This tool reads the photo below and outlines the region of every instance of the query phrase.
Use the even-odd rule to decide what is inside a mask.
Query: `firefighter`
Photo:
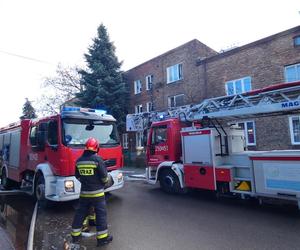
[[[76,211],[73,221],[71,234],[74,243],[78,242],[81,235],[83,222],[89,211],[90,207],[94,207],[96,218],[96,230],[97,246],[105,245],[111,242],[113,238],[112,236],[108,234],[107,224],[106,201],[105,202],[104,188],[109,179],[103,160],[97,154],[99,148],[99,144],[97,140],[93,138],[89,138],[86,143],[84,153],[76,162],[75,176],[81,183],[81,189],[79,203],[79,207]]]

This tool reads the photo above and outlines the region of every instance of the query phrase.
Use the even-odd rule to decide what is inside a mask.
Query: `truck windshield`
[[[95,121],[79,119],[63,119],[63,141],[65,145],[72,146],[80,146],[78,147],[84,146],[88,138],[92,137],[96,139],[100,142],[100,146],[111,146],[119,144],[119,138],[115,122],[99,121]]]

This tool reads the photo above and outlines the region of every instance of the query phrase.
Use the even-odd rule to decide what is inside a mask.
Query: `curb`
[[[28,235],[27,250],[33,250],[33,245],[34,235],[36,219],[37,213],[38,203],[36,202],[34,210],[31,221],[29,233]]]

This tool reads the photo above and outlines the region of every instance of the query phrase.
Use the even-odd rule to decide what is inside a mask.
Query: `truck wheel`
[[[8,178],[7,172],[5,168],[3,166],[1,176],[1,183],[4,188],[7,189],[11,188],[13,184],[11,180],[9,179]]]
[[[34,194],[37,201],[40,206],[45,208],[46,207],[49,205],[49,201],[46,199],[45,194],[45,180],[42,174],[38,174],[37,177],[37,179],[35,183],[34,190]]]
[[[159,175],[160,186],[165,192],[170,193],[182,193],[183,191],[183,189],[181,188],[179,180],[176,174],[170,169],[164,169],[166,170],[162,170],[162,171]]]

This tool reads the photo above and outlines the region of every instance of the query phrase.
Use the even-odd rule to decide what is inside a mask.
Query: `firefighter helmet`
[[[89,150],[91,151],[98,152],[99,146],[99,142],[94,138],[89,138],[86,143],[85,146],[85,150]]]

